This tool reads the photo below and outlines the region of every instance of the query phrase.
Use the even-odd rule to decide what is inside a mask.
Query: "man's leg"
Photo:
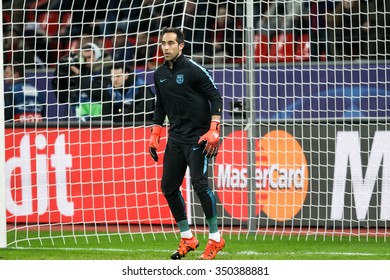
[[[196,193],[201,203],[202,208],[208,224],[209,232],[209,240],[205,250],[200,259],[214,259],[217,253],[225,247],[225,241],[222,237],[218,229],[216,203],[216,199],[214,194],[208,184],[208,163],[207,159],[203,154],[201,149],[196,150],[186,151],[190,153],[189,160],[191,182]]]
[[[179,259],[185,256],[188,252],[195,250],[199,245],[198,240],[193,236],[188,223],[185,204],[180,188],[181,184],[182,184],[187,167],[187,162],[180,144],[176,143],[172,141],[168,141],[164,156],[163,171],[163,175],[161,184],[161,188],[170,208],[172,214],[179,228],[181,235],[181,240],[178,249],[171,256],[172,259]]]

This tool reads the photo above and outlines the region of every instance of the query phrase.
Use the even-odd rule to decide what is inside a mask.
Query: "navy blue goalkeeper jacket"
[[[173,68],[170,69],[167,62],[160,66],[154,73],[154,79],[156,94],[156,101],[153,122],[158,125],[163,125],[166,116],[168,117],[169,125],[169,137],[177,142],[185,144],[196,144],[201,136],[210,129],[211,115],[217,115],[221,116],[222,108],[222,99],[220,93],[208,71],[202,66],[181,54],[173,64]]]

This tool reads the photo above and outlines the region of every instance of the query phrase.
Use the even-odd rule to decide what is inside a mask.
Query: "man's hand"
[[[154,161],[157,162],[159,158],[158,159],[157,150],[159,149],[160,139],[161,130],[161,126],[155,125],[152,128],[152,133],[149,142],[149,152]]]
[[[79,75],[80,73],[80,69],[73,65],[71,65],[70,68],[74,75]]]
[[[219,144],[219,122],[217,121],[212,121],[210,125],[210,128],[208,132],[202,136],[201,137],[198,142],[199,145],[205,145],[203,152],[207,158],[211,158],[217,155],[218,154]]]

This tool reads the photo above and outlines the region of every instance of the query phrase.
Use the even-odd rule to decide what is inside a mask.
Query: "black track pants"
[[[188,165],[190,171],[191,183],[201,203],[206,219],[209,219],[216,216],[216,202],[215,197],[208,184],[208,170],[207,172],[208,163],[207,159],[202,153],[203,147],[185,144],[181,144],[169,139],[165,151],[163,166],[163,174],[161,184],[161,188],[176,222],[182,221],[187,219],[185,203],[179,187],[182,185],[186,170]]]

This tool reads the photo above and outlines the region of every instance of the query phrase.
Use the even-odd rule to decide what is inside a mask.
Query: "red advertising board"
[[[162,133],[158,164],[153,161],[148,152],[148,140],[150,136],[150,128],[144,127],[57,128],[28,126],[21,128],[6,128],[6,147],[5,178],[7,209],[7,222],[14,223],[112,223],[172,224],[173,219],[165,199],[160,190],[160,180],[162,173],[163,152],[166,146],[167,134],[166,129]],[[255,200],[256,206],[254,216],[259,216],[263,213],[273,220],[282,222],[290,220],[300,213],[307,195],[309,182],[309,171],[305,153],[297,139],[291,134],[283,130],[272,130],[261,136],[255,141],[256,167],[252,178],[248,178],[248,158],[247,135],[243,130],[226,131],[221,143],[219,154],[213,161],[213,178],[210,182],[215,193],[219,204],[223,207],[224,215],[242,221],[247,221],[250,217],[248,209],[250,192],[255,192]],[[191,201],[187,198],[189,191],[186,185],[187,176],[182,185],[182,193],[191,208]],[[193,219],[191,209],[187,209],[189,217]]]
[[[5,179],[8,222],[54,223],[59,222],[88,223],[172,223],[172,218],[166,202],[160,190],[160,181],[162,170],[162,154],[158,163],[153,162],[148,153],[148,141],[150,134],[150,129],[143,127],[116,128],[109,127],[105,128],[6,128],[5,144],[6,148]],[[159,153],[163,152],[166,144],[166,131],[163,131]],[[183,191],[184,197],[187,192]]]

